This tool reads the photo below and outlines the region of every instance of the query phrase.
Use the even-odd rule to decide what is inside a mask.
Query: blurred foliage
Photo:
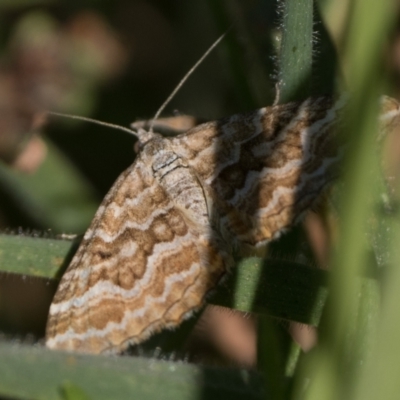
[[[241,3],[235,0],[211,0],[207,2],[124,0],[115,1],[1,0],[0,11],[0,230],[0,330],[5,333],[0,343],[0,396],[46,399],[151,398],[214,398],[226,394],[229,398],[318,399],[397,398],[400,391],[397,377],[400,361],[398,309],[399,297],[398,211],[400,143],[395,134],[388,137],[376,152],[376,97],[384,91],[396,96],[400,73],[398,10],[394,1],[356,0],[284,1],[262,0]],[[206,321],[188,323],[174,332],[161,333],[136,350],[139,357],[93,357],[46,351],[41,344],[29,345],[43,336],[46,313],[56,286],[55,276],[59,277],[73,255],[76,243],[57,236],[63,233],[83,233],[100,201],[118,175],[134,158],[134,138],[105,128],[45,115],[48,110],[78,114],[126,126],[134,120],[151,118],[173,88],[211,43],[233,23],[233,28],[225,40],[194,73],[166,109],[165,116],[180,113],[213,119],[273,103],[325,93],[345,87],[352,95],[342,135],[349,148],[343,165],[344,176],[331,196],[306,222],[270,245],[266,259],[252,257],[238,261],[238,267],[209,302],[237,310],[259,313],[257,361],[248,362],[210,341],[215,354],[209,357],[205,349],[200,361],[225,366],[213,368],[174,361],[182,358],[191,360],[190,352],[207,338]],[[308,354],[288,336],[287,329],[297,341],[302,328],[292,322],[278,323],[271,316],[319,326],[318,343]],[[225,368],[233,363],[256,366],[258,371]],[[194,332],[194,345],[187,347],[187,332]],[[239,313],[220,312],[220,322]],[[330,273],[310,266],[331,267]],[[311,327],[304,328],[311,336],[317,334]],[[232,331],[238,338],[243,334],[237,330]]]

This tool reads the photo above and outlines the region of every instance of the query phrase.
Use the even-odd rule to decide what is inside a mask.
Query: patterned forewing
[[[122,350],[130,343],[138,343],[162,328],[175,326],[201,306],[207,293],[214,287],[232,263],[229,253],[231,245],[243,243],[258,245],[273,239],[297,221],[315,202],[323,190],[337,174],[337,163],[342,153],[335,140],[335,125],[340,123],[340,114],[346,98],[316,97],[302,102],[274,106],[200,125],[172,139],[164,139],[154,133],[145,133],[142,150],[133,166],[121,175],[104,200],[60,284],[50,310],[46,343],[48,347],[96,353]],[[381,101],[381,136],[399,122],[400,105],[396,100],[384,97]]]
[[[331,97],[318,97],[309,99],[302,103],[296,102],[264,108],[245,114],[241,114],[201,125],[174,139],[176,149],[182,154],[197,173],[213,200],[215,212],[219,217],[223,229],[240,242],[256,245],[273,239],[281,232],[297,221],[302,214],[315,202],[321,192],[330,182],[336,174],[336,166],[340,153],[333,134],[333,126],[337,123],[339,114],[345,102],[343,98],[335,102]]]
[[[94,353],[120,351],[130,343],[137,343],[163,328],[176,326],[193,311],[202,305],[206,293],[215,286],[226,268],[214,241],[186,223],[185,217],[152,174],[151,170],[140,157],[136,163],[121,175],[101,205],[79,249],[62,279],[50,310],[46,338],[48,347]]]

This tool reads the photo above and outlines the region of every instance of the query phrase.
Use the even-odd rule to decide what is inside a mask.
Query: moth
[[[50,309],[45,344],[50,348],[92,353],[113,353],[122,351],[130,344],[140,343],[162,329],[175,327],[204,305],[206,297],[233,265],[231,253],[244,246],[260,246],[276,238],[300,219],[337,175],[337,166],[343,150],[336,143],[336,128],[346,101],[344,97],[321,96],[282,105],[276,105],[202,124],[175,137],[169,138],[139,129],[137,133],[140,150],[132,166],[122,173],[102,202],[78,250],[60,283]],[[388,127],[399,115],[399,102],[386,97],[382,101],[381,124]]]

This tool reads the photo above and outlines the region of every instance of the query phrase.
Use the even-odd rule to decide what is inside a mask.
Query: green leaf
[[[12,397],[33,398],[37,400],[58,399],[94,399],[99,400],[122,399],[173,399],[198,400],[201,396],[210,400],[223,398],[256,400],[264,398],[260,376],[254,371],[206,367],[177,362],[168,362],[160,360],[135,357],[119,357],[80,355],[47,350],[39,346],[24,346],[0,342],[0,395]]]
[[[279,52],[279,76],[278,80],[279,88],[279,102],[283,104],[289,101],[298,100],[302,100],[308,97],[311,91],[312,68],[313,58],[312,54],[313,48],[313,0],[285,0],[282,5],[283,9],[282,28],[282,41],[281,48]]]
[[[68,381],[60,385],[60,387],[61,397],[65,400],[90,400],[90,397],[78,386]]]
[[[321,316],[327,293],[325,286],[327,272],[305,266],[299,263],[280,260],[253,258],[248,258],[239,263],[235,268],[234,272],[238,278],[235,282],[234,276],[230,276],[218,292],[215,297],[210,298],[210,302],[246,312],[254,312],[261,313],[284,319],[293,320],[312,325],[317,325]],[[236,288],[233,287],[236,282]]]
[[[61,267],[65,264],[68,259],[68,255],[73,248],[73,241],[63,240],[38,238],[20,235],[10,235],[0,234],[0,270],[6,272],[10,272],[41,277],[52,278],[57,276]]]

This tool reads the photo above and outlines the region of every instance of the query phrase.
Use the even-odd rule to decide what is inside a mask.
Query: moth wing
[[[138,156],[138,160],[120,176],[102,203],[78,250],[60,283],[50,309],[46,335],[46,346],[53,348],[95,353],[121,351],[130,344],[139,342],[165,327],[173,327],[178,325],[195,310],[202,306],[206,293],[214,287],[225,271],[226,262],[218,251],[218,245],[212,237],[196,230],[196,228],[174,204]]]
[[[311,207],[327,184],[336,176],[335,167],[340,154],[331,130],[345,101],[334,102],[331,97],[315,97],[301,103],[291,103],[263,108],[256,111],[232,116],[221,120],[203,124],[174,139],[174,147],[195,171],[212,201],[221,226],[231,237],[252,245],[262,244],[276,237],[284,230],[297,221],[305,211]]]

